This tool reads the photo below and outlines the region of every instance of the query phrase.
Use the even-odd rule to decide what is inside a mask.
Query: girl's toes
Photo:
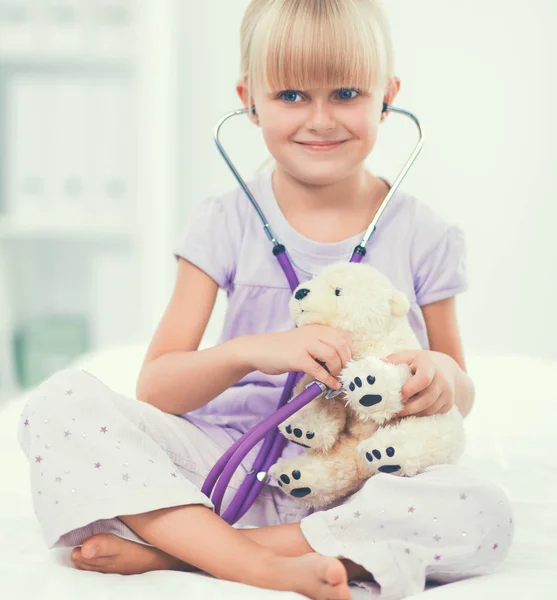
[[[71,552],[70,557],[73,563],[77,566],[83,562],[84,558],[81,551],[81,547],[75,547]]]
[[[97,534],[84,542],[81,548],[81,555],[86,560],[110,556],[117,554],[120,542],[118,537],[111,534]]]
[[[333,559],[323,564],[322,576],[323,580],[330,584],[332,586],[337,586],[348,583],[347,576],[347,571],[339,559]]]
[[[72,551],[71,555],[71,559],[73,564],[76,569],[81,570],[91,570],[91,564],[85,561],[85,560],[82,556],[79,548],[75,548],[79,552]]]
[[[327,598],[331,600],[350,600],[351,596],[348,582],[347,571],[343,564],[340,560],[331,557],[322,563],[321,570],[321,579],[328,584],[329,588],[327,594]]]
[[[76,564],[76,568],[79,570],[83,570],[93,572],[105,572],[104,567],[99,566],[101,565],[96,565],[92,563],[81,562]]]
[[[73,548],[70,554],[70,556],[71,560],[75,562],[76,560],[80,559],[81,555],[81,549],[80,547],[76,547],[74,548]]]
[[[81,547],[75,547],[71,552],[70,557],[75,567],[81,570],[100,571],[104,569],[107,557],[111,557],[118,553],[118,546],[124,541],[111,534],[97,534],[84,542]]]

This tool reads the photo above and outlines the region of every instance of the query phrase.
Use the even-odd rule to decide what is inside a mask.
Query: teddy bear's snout
[[[297,290],[295,294],[295,299],[297,300],[301,300],[307,296],[310,292],[310,290],[305,288],[304,288]]]

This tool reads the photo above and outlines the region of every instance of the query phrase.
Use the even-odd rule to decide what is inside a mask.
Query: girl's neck
[[[351,211],[369,207],[370,197],[377,188],[377,178],[363,168],[344,179],[327,186],[322,186],[307,184],[294,178],[278,165],[271,176],[276,199],[283,212],[309,211],[314,212],[320,211],[327,212],[336,211],[340,208]]]
[[[337,243],[364,231],[372,220],[388,192],[389,188],[385,182],[364,170],[347,179],[328,186],[310,186],[293,178],[278,166],[272,174],[272,185],[277,204],[286,219],[295,230],[306,237],[317,242],[328,243]]]

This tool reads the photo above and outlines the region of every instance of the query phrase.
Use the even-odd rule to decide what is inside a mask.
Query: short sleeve
[[[220,197],[207,197],[193,209],[187,225],[178,238],[174,246],[174,254],[176,258],[181,257],[187,260],[208,274],[221,288],[228,290],[234,275],[236,254],[235,249],[235,233],[233,229],[236,220],[227,216],[224,203]]]
[[[457,295],[468,289],[468,281],[466,267],[466,245],[464,233],[458,226],[445,224],[442,220],[437,218],[433,224],[424,227],[424,231],[416,235],[414,246],[414,286],[418,305],[422,306]]]

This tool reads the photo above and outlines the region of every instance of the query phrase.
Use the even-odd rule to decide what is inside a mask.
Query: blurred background
[[[147,344],[169,300],[177,270],[172,248],[197,202],[238,186],[213,143],[214,124],[226,113],[242,107],[234,88],[239,75],[239,30],[247,0],[0,0],[0,401],[19,388],[31,386],[85,352],[127,344]],[[467,235],[470,290],[458,300],[460,326],[467,354],[520,354],[557,359],[556,273],[557,173],[557,88],[555,77],[557,10],[555,0],[466,0],[386,0],[396,50],[396,73],[403,83],[395,105],[416,113],[425,131],[425,147],[401,188],[427,202],[449,222],[459,223]],[[411,121],[393,113],[383,125],[367,166],[375,173],[393,180],[415,144],[416,131]],[[258,129],[240,116],[223,126],[221,141],[247,181],[269,156]],[[220,294],[207,334],[218,335],[227,298]]]

